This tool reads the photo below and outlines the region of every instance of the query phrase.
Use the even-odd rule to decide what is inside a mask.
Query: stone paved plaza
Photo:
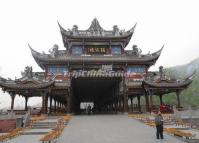
[[[155,136],[155,129],[126,116],[127,115],[95,115],[85,116],[81,115],[83,116],[73,116],[68,125],[64,130],[59,140],[59,143],[154,143],[158,142],[165,143],[183,143],[183,142],[173,137],[166,134],[164,134],[165,139],[163,140],[157,140]]]

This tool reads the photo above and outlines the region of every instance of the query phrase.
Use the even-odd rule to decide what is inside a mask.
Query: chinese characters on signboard
[[[106,48],[104,47],[87,47],[87,53],[92,54],[106,54]]]

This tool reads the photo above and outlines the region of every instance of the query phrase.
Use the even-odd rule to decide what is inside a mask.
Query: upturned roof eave
[[[4,83],[0,83],[0,87],[5,89],[6,90],[32,90],[41,89],[45,89],[51,86],[54,86],[54,81],[50,81],[50,82],[41,83],[37,84],[17,84],[19,83],[12,84]]]
[[[145,85],[149,87],[150,88],[185,88],[191,84],[192,82],[192,80],[186,80],[188,81],[183,81],[179,83],[178,82],[174,83],[157,83],[153,81],[143,81],[143,85],[145,86]]]
[[[121,39],[132,38],[130,37],[134,34],[132,33],[126,33],[125,35],[113,36],[105,36],[107,35],[102,36],[98,35],[100,36],[94,36],[90,35],[92,36],[88,36],[84,35],[86,36],[82,35],[71,35],[65,32],[61,31],[62,36],[64,36],[68,39]]]
[[[36,51],[29,46],[33,57],[39,66],[43,69],[44,69],[45,65],[56,63],[59,64],[68,62],[69,63],[82,62],[86,63],[99,62],[109,63],[110,62],[114,63],[135,64],[145,64],[150,66],[154,64],[155,64],[161,53],[163,48],[162,48],[156,52],[153,53],[149,56],[143,55],[143,57],[127,55],[115,56],[107,57],[109,56],[99,57],[89,57],[69,55],[70,56],[65,55],[64,57],[60,58],[61,57],[56,57],[52,58],[49,54],[42,54]]]

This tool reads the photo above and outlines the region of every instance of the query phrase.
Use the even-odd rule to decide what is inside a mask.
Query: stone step
[[[56,116],[48,116],[48,119],[58,119],[62,117]]]
[[[32,129],[44,129],[51,128],[55,128],[57,124],[57,122],[53,121],[45,121],[47,122],[43,121],[41,122],[36,122],[32,124]]]
[[[55,125],[32,125],[32,127],[56,127],[56,123]]]
[[[56,125],[58,123],[55,123],[51,124],[31,124],[34,126],[49,126]]]
[[[42,127],[40,126],[34,127],[33,125],[32,129],[51,129],[55,127],[43,126]]]
[[[56,124],[58,122],[34,122],[36,123],[32,123],[35,124]]]
[[[32,126],[55,126],[57,124],[55,123],[53,124],[32,124]]]
[[[20,134],[22,135],[38,135],[47,134],[49,132],[41,132],[37,131],[39,132],[24,132]]]

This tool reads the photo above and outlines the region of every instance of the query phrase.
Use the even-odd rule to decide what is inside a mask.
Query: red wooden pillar
[[[27,102],[28,104],[28,98],[29,97],[25,96],[25,111],[29,110],[28,109]]]
[[[45,97],[46,96],[42,95],[42,110],[41,111],[44,115],[44,108],[45,104],[44,99],[45,101]]]
[[[149,101],[149,99],[147,93],[145,91],[145,97],[146,107],[146,111],[149,112],[150,112]]]
[[[50,111],[48,112],[52,113],[52,95],[50,95]]]
[[[15,109],[14,108],[14,100],[16,95],[14,93],[10,93],[11,101],[11,110]]]
[[[124,99],[123,97],[124,101],[123,99],[124,112],[128,112],[128,96],[125,92],[124,95]]]
[[[178,90],[176,91],[177,101],[177,106],[180,107],[181,107],[180,97],[179,97],[180,95],[180,91]]]
[[[131,103],[131,112],[133,112],[133,99],[132,95],[130,99]]]
[[[149,105],[150,113],[152,111],[153,103],[152,94],[152,90],[150,88],[148,91],[149,102],[150,100]]]
[[[48,101],[47,94],[45,92],[42,96],[42,113],[45,114],[47,113],[47,105]]]
[[[141,108],[140,101],[140,95],[137,96],[138,104],[138,111],[141,112]]]
[[[58,112],[57,111],[57,102],[55,98],[54,100],[54,113]]]
[[[71,98],[72,94],[69,90],[69,93],[67,97],[67,112],[70,113],[72,112],[71,105]]]
[[[160,105],[162,105],[163,104],[162,95],[159,95],[160,101]]]
[[[153,94],[152,90],[149,90],[150,102],[151,109],[153,106]]]
[[[119,101],[118,99],[119,105],[119,110],[121,113],[121,97],[119,95]]]
[[[46,94],[45,97],[45,114],[49,113],[48,112],[48,94]]]

